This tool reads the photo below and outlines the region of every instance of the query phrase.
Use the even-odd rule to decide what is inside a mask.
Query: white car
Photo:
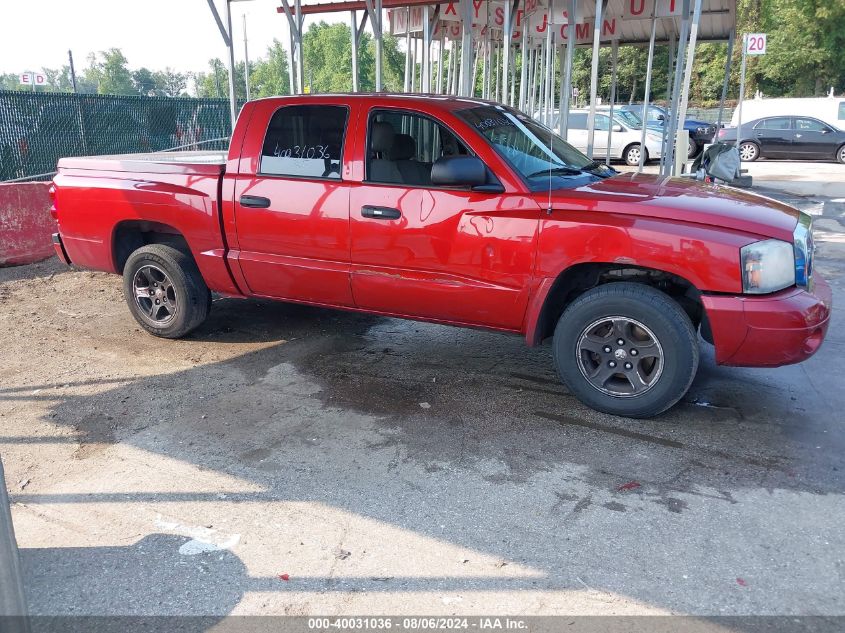
[[[629,165],[638,165],[640,160],[641,127],[638,118],[631,113],[614,109],[613,118],[614,124],[612,134],[609,134],[610,127],[609,106],[599,106],[596,110],[594,129],[593,159],[602,159],[607,156],[608,138],[610,136],[610,158],[622,160]],[[569,114],[567,141],[580,151],[586,153],[588,142],[588,131],[587,122],[589,109],[572,109]],[[645,161],[661,158],[662,136],[655,131],[647,130],[645,146],[646,150]],[[552,118],[552,130],[558,130],[559,113],[556,109]]]

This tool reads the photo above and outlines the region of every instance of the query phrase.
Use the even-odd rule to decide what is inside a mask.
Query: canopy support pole
[[[375,48],[375,92],[382,92],[382,59],[383,55],[382,20],[382,5],[381,0],[365,0],[367,11],[369,15],[374,34]]]
[[[403,91],[407,93],[411,92],[411,64],[411,40],[410,17],[410,7],[406,7],[405,13],[406,17],[405,52],[405,59],[404,78]]]
[[[225,27],[213,0],[207,0],[209,7],[216,22],[224,42],[227,48],[227,61],[229,81],[229,90],[230,112],[232,130],[234,130],[237,114],[237,106],[234,75],[235,66],[234,61],[234,52],[232,34],[232,25],[230,0],[226,0],[226,24]]]
[[[528,92],[527,87],[529,66],[531,57],[528,48],[528,38],[524,15],[521,34],[521,59],[520,80],[518,110],[525,111],[526,109]]]
[[[471,0],[460,0],[460,7],[462,22],[461,57],[459,95],[467,97],[472,96],[474,79],[473,70],[473,63],[472,26],[473,5]]]
[[[305,87],[304,66],[304,55],[302,38],[303,34],[304,17],[302,13],[301,0],[294,0],[295,18],[297,26],[297,36],[296,40],[297,48],[297,67],[299,90],[300,93],[304,92]]]
[[[680,33],[678,39],[677,53],[673,77],[671,106],[669,112],[669,123],[664,125],[666,145],[661,164],[661,176],[670,176],[674,168],[675,149],[674,145],[678,124],[677,118],[682,76],[680,70],[684,64],[685,46],[689,33],[689,16],[690,0],[683,0]]]
[[[735,36],[735,29],[730,32],[727,47],[727,55],[725,67],[725,74],[719,106],[717,121],[717,130],[722,127],[723,112],[729,86],[730,75],[732,64],[732,59]]]
[[[610,166],[610,152],[612,144],[612,137],[614,122],[614,109],[616,97],[617,75],[618,43],[618,39],[614,39],[612,42],[611,65],[611,85],[610,100],[609,123],[607,147],[607,151],[605,161],[606,166]]]
[[[641,150],[637,173],[641,173],[645,162],[645,154],[648,113],[648,109],[650,104],[651,90],[651,84],[653,72],[653,66],[657,17],[653,7],[653,12],[652,19],[647,62],[646,77],[644,92],[642,116],[641,145],[640,146]],[[667,123],[668,122],[664,122],[664,127]]]
[[[503,71],[502,74],[502,102],[508,102],[509,87],[511,63],[511,52],[514,26],[519,0],[514,0],[511,2],[505,1],[504,12],[502,62]]]
[[[355,93],[359,90],[358,63],[358,47],[359,39],[358,32],[357,11],[353,10],[350,13],[351,52],[352,92]]]
[[[702,6],[702,0],[695,0],[692,22],[690,26],[689,41],[687,47],[686,64],[683,81],[683,88],[680,95],[680,102],[677,115],[677,127],[675,149],[675,162],[673,175],[678,175],[682,173],[688,156],[689,135],[684,126],[688,104],[688,99],[698,31]]]
[[[569,8],[567,12],[567,32],[565,58],[562,65],[560,114],[559,127],[559,133],[562,138],[566,139],[568,132],[568,120],[572,90],[571,83],[575,33],[575,18],[577,7],[577,0],[570,0]]]
[[[588,130],[587,157],[591,159],[593,158],[595,127],[595,119],[597,94],[599,55],[602,23],[602,0],[596,0],[595,22],[594,27],[592,54],[590,96],[590,103],[587,126]]]
[[[551,126],[552,122],[551,119],[554,102],[554,53],[553,22],[554,0],[549,0],[549,5],[547,17],[547,21],[546,55],[546,70],[544,74],[545,86],[543,119],[546,126]]]

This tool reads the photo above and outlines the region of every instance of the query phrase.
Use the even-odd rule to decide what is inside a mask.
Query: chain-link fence
[[[222,99],[204,99],[97,95],[62,93],[33,93],[14,91],[0,91],[0,181],[17,180],[48,180],[55,171],[57,162],[60,157],[158,151],[174,149],[227,149],[231,132],[229,101]]]

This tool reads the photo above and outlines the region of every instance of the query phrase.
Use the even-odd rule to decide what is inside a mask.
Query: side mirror
[[[614,132],[623,132],[624,130],[623,126],[620,124],[615,124],[612,129],[613,129]]]
[[[431,181],[433,185],[450,186],[466,186],[473,187],[483,185],[487,182],[486,166],[478,157],[463,155],[457,156],[444,156],[435,161],[431,169]]]

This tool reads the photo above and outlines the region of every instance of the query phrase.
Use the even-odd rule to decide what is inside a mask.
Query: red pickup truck
[[[247,103],[238,118],[228,154],[200,153],[149,154],[61,159],[54,182],[55,247],[60,259],[78,266],[122,274],[125,297],[135,319],[154,336],[182,337],[202,323],[211,308],[211,291],[234,297],[262,297],[521,334],[532,347],[550,337],[558,374],[576,396],[596,410],[634,417],[654,416],[675,404],[690,386],[699,364],[698,333],[714,346],[718,364],[774,367],[807,359],[820,347],[827,329],[831,307],[831,288],[814,272],[811,218],[786,204],[731,188],[651,175],[621,174],[589,159],[524,114],[499,104],[465,98],[359,94],[270,98]]]

